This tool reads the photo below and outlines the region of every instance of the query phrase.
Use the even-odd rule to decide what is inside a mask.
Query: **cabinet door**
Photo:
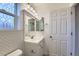
[[[30,56],[42,56],[43,55],[43,51],[39,44],[31,43],[27,43],[29,42],[25,43],[25,55]]]

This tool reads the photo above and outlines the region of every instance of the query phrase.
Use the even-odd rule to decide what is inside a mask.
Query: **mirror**
[[[28,31],[35,31],[35,19],[31,18],[32,19],[28,19]]]
[[[25,32],[26,33],[36,31],[44,31],[44,17],[43,17],[39,20],[31,16],[25,15],[24,16],[25,21],[24,19],[25,22],[24,25],[25,30],[24,28]]]
[[[44,18],[42,16],[41,20],[36,21],[36,31],[44,31]]]

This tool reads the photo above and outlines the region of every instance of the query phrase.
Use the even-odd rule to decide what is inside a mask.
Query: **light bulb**
[[[33,11],[33,9],[34,8],[30,7],[30,10]]]
[[[30,5],[27,5],[28,10],[30,7]]]

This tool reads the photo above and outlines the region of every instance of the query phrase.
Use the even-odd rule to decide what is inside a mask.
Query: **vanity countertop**
[[[26,36],[24,40],[26,42],[37,43],[38,43],[44,39],[44,36],[34,36],[34,38],[32,40],[31,37],[27,36]]]

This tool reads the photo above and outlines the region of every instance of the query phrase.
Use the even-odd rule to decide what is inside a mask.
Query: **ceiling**
[[[35,9],[36,11],[45,12],[51,11],[62,8],[66,8],[73,4],[74,3],[30,3]]]
[[[39,17],[39,18],[43,16],[43,14],[46,14],[52,11],[57,10],[63,8],[67,8],[73,5],[75,3],[30,3],[30,4],[36,11]]]

